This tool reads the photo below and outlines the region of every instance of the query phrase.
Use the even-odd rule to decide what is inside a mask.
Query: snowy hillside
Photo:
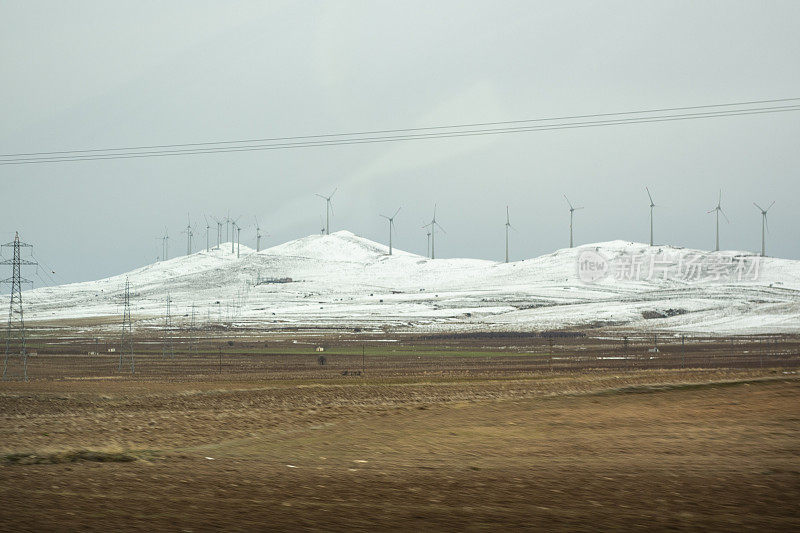
[[[126,274],[97,281],[37,289],[24,293],[28,321],[119,316],[126,276],[132,287],[132,313],[138,325],[156,324],[165,311],[167,292],[171,299],[171,311],[177,323],[188,321],[193,305],[197,321],[260,325],[272,329],[285,326],[384,327],[425,331],[448,330],[504,330],[525,331],[562,328],[617,327],[632,330],[663,330],[710,333],[771,333],[800,331],[800,262],[729,251],[715,253],[614,241],[566,249],[533,259],[509,263],[469,259],[429,259],[395,249],[391,257],[387,247],[342,230],[330,235],[312,235],[258,252],[242,246],[238,258],[229,243],[218,250],[204,251],[139,268]]]

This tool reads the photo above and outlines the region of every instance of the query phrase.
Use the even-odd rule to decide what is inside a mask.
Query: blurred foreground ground
[[[381,379],[348,376],[317,382],[306,380],[226,382],[51,381],[5,382],[0,390],[0,446],[5,460],[0,469],[0,529],[8,531],[77,530],[167,530],[178,531],[279,529],[360,530],[603,529],[738,529],[781,530],[800,529],[800,381],[793,372],[767,369],[653,370],[504,377]],[[85,460],[68,454],[79,450],[109,453]]]

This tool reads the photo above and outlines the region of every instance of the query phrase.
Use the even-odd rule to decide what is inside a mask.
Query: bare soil
[[[77,379],[5,382],[0,385],[0,450],[6,459],[0,467],[0,529],[9,531],[224,530],[483,530],[503,528],[563,530],[633,529],[800,530],[800,379],[788,368],[605,369],[522,373],[490,371],[491,360],[469,372],[387,373],[354,377],[333,371],[323,376],[304,375],[223,381],[197,378],[193,380]]]

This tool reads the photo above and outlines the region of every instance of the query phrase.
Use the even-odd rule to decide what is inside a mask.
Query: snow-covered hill
[[[418,330],[507,330],[524,331],[563,328],[614,327],[635,330],[665,330],[710,333],[771,333],[800,331],[800,261],[758,257],[746,252],[707,252],[618,241],[586,245],[523,261],[504,263],[471,259],[430,259],[395,249],[391,257],[387,247],[342,230],[330,235],[312,235],[258,252],[242,246],[239,255],[232,253],[230,245],[156,263],[107,279],[32,290],[24,294],[27,321],[120,315],[125,279],[129,278],[132,289],[132,314],[139,324],[155,323],[164,314],[168,292],[176,322],[188,321],[193,305],[197,322],[257,323],[271,329],[284,326],[385,327]]]

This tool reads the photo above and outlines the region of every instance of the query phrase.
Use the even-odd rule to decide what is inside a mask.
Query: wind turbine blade
[[[570,208],[570,209],[574,209],[573,206],[569,200],[566,196],[565,194],[563,195],[568,204]]]
[[[436,221],[436,226],[438,226],[443,233],[447,233],[441,225],[437,222]]]
[[[328,198],[328,199],[332,198],[337,191],[338,190],[338,186],[337,186]]]
[[[388,220],[391,220],[391,218],[385,215],[381,214],[379,214],[379,216],[384,218]]]
[[[753,202],[753,205],[762,212],[766,211],[762,208],[762,207],[757,204],[758,203]]]
[[[720,206],[719,210],[721,214],[722,214],[726,221],[726,222],[730,222],[727,216],[722,208]]]
[[[651,194],[648,187],[646,187],[646,190],[651,203],[652,204],[654,204]]]
[[[581,210],[585,208],[583,207],[576,207],[578,208],[574,208],[574,210]]]
[[[398,207],[398,208],[394,214],[391,218],[393,219],[395,218],[402,208],[403,207]]]
[[[721,200],[722,192],[720,188],[718,200],[718,205],[721,205]]]
[[[315,195],[323,199],[329,200],[328,199],[328,198],[320,194],[315,193]]]
[[[775,203],[775,201],[773,201],[767,209],[767,212]]]
[[[766,213],[766,212],[763,214],[764,218],[765,226],[768,233],[769,231],[768,217]]]

